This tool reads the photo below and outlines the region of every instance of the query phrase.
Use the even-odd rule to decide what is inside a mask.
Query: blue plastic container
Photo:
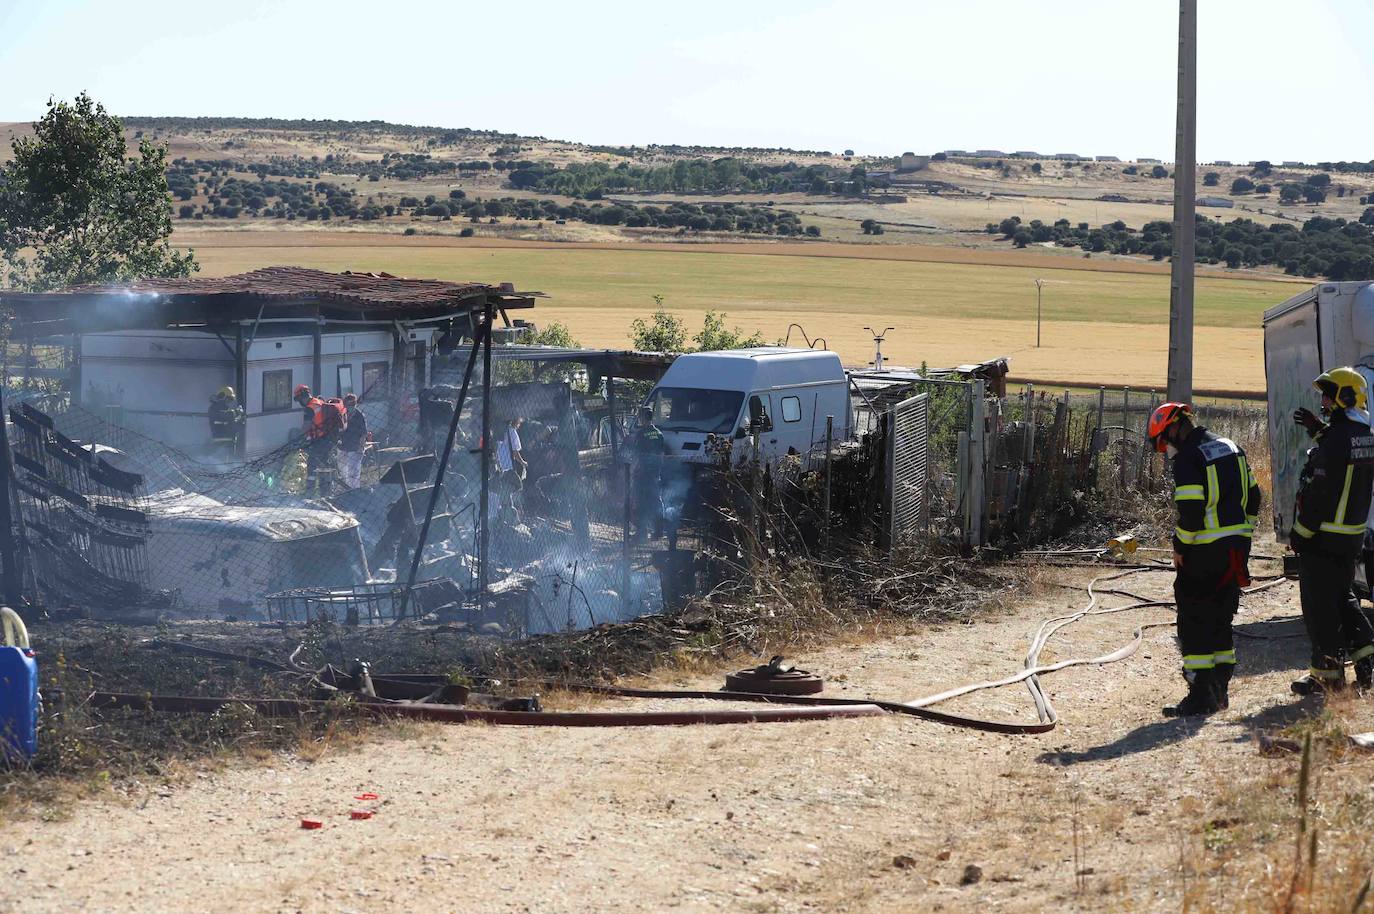
[[[31,759],[37,750],[37,724],[39,712],[38,668],[22,622],[9,608],[0,607],[0,613],[3,617],[5,640],[12,643],[0,647],[0,753],[13,760],[24,761]]]

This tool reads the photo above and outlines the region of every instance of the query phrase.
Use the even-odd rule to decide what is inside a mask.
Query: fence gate
[[[926,533],[929,526],[928,474],[929,470],[929,394],[920,394],[895,405],[891,411],[887,450],[887,467],[886,518],[888,525],[886,541],[889,547],[905,544]]]

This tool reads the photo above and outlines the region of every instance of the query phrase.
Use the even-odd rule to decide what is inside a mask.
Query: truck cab
[[[706,463],[714,459],[705,444],[712,434],[732,441],[732,459],[739,460],[750,456],[756,434],[760,459],[771,463],[789,454],[799,455],[805,465],[824,452],[827,416],[833,417],[833,437],[838,441],[848,437],[851,419],[847,376],[838,357],[834,352],[776,347],[760,347],[736,350],[693,353],[678,357],[646,399],[670,456],[687,463]]]

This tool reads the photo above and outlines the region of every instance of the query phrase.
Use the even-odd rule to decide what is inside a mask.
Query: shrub
[[[1230,189],[1232,194],[1246,194],[1255,190],[1255,183],[1246,177],[1238,177],[1233,182]]]
[[[469,237],[473,237],[476,233],[472,227],[468,226],[461,229],[459,236],[464,238]]]

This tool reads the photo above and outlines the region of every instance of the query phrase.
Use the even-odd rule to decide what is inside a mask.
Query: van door
[[[811,422],[815,411],[816,391],[812,388],[791,391],[785,390],[774,391],[774,401],[778,412],[774,418],[777,456],[782,456],[794,451],[805,459],[812,447]]]
[[[747,398],[745,418],[750,442],[753,438],[756,430],[759,443],[759,460],[767,462],[777,458],[778,434],[773,406],[773,399],[769,392],[754,392]]]

